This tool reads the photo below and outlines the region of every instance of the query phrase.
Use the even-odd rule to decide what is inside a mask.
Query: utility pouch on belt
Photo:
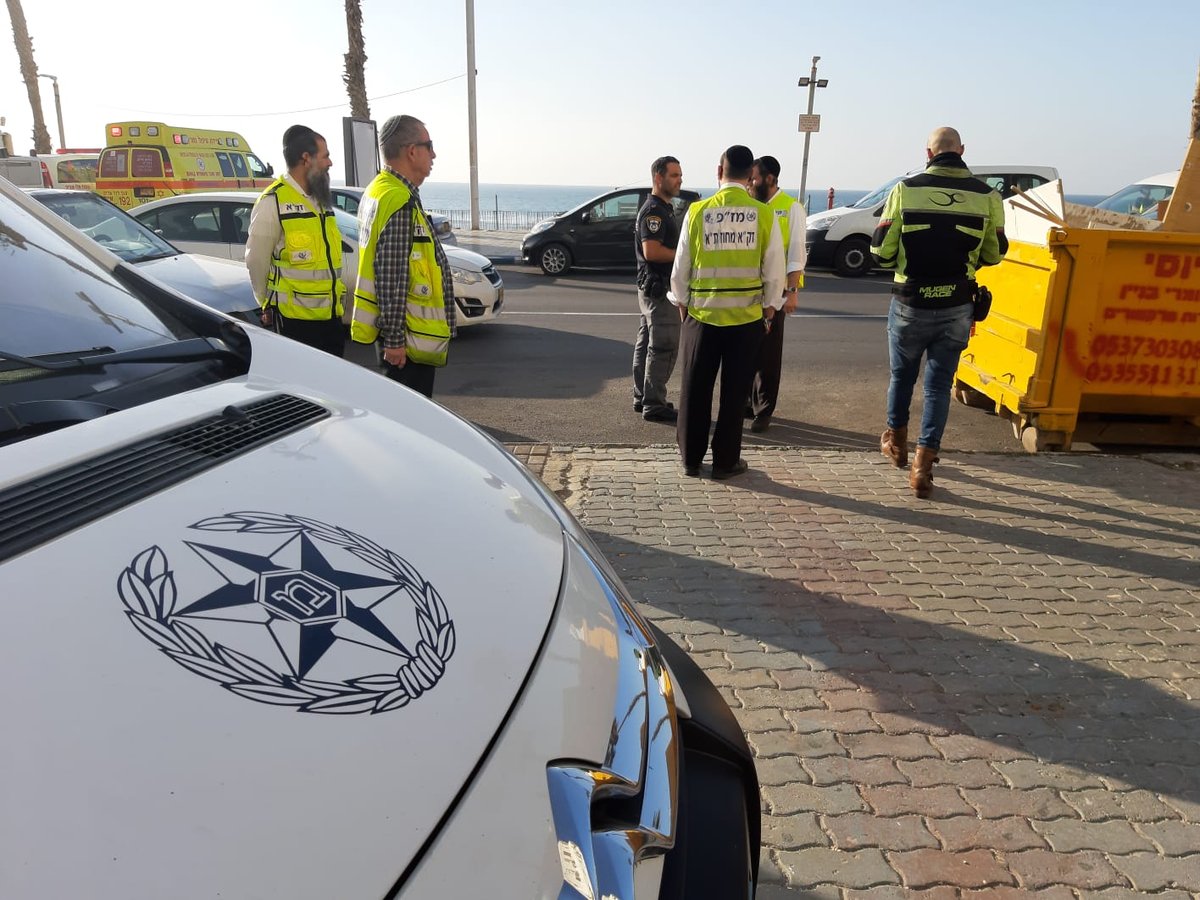
[[[654,299],[664,297],[666,292],[664,281],[661,276],[656,273],[651,272],[647,269],[638,277],[638,287],[648,297]]]
[[[973,321],[981,321],[987,318],[992,302],[992,294],[986,286],[979,285],[976,289],[973,307]]]

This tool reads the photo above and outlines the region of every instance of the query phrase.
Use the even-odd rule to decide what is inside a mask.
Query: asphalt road
[[[529,266],[501,266],[505,287],[505,307],[497,322],[463,329],[451,348],[449,365],[438,374],[435,395],[442,404],[481,425],[503,441],[580,445],[613,444],[636,446],[675,442],[673,426],[646,422],[632,410],[631,355],[637,326],[636,299],[632,273],[574,273],[554,279]],[[746,432],[746,444],[777,444],[834,449],[876,448],[883,425],[888,377],[886,331],[889,275],[846,280],[827,272],[808,273],[800,307],[786,326],[782,397],[772,427],[762,436]],[[985,412],[954,403],[943,445],[948,450],[1023,452],[1008,423]],[[679,367],[669,385],[669,399],[678,400]],[[920,415],[920,384],[913,405],[914,422]]]

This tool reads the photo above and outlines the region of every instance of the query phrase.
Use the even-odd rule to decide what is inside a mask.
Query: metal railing
[[[526,231],[539,221],[558,215],[562,211],[518,211],[512,210],[480,209],[480,230],[489,231]],[[450,219],[452,227],[457,230],[469,230],[471,225],[471,210],[428,208],[427,212],[446,216]]]

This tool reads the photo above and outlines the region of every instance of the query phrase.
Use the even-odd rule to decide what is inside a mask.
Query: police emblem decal
[[[197,531],[239,536],[237,541],[208,544],[183,541],[206,569],[217,573],[216,587],[183,600],[165,552],[157,544],[139,553],[119,576],[116,586],[127,616],[136,629],[176,663],[242,697],[303,712],[334,714],[383,713],[406,705],[437,685],[456,646],[455,626],[437,590],[400,556],[351,531],[301,516],[260,512],[238,512],[203,520],[190,526]]]
[[[650,216],[646,218],[646,226],[650,233],[656,233],[661,229],[662,222],[661,218],[657,216]]]

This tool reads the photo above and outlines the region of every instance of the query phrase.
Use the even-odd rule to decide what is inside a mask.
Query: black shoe
[[[744,419],[752,419],[756,416],[751,406],[747,405],[744,409],[743,416]]]
[[[717,480],[723,480],[731,478],[746,472],[748,469],[748,465],[745,460],[739,459],[733,466],[726,468],[722,468],[714,466],[712,470],[712,477]]]
[[[673,424],[677,422],[678,416],[678,412],[673,407],[669,407],[648,411],[643,413],[643,417],[644,421],[667,423]]]
[[[633,404],[633,410],[637,413],[642,413],[644,409],[644,404],[640,401],[635,401]],[[674,403],[669,402],[665,405],[670,409],[674,409]]]
[[[755,433],[761,433],[767,430],[771,421],[771,416],[761,414],[754,417],[749,430]]]
[[[700,467],[697,465],[692,466],[688,465],[683,465],[683,474],[688,477],[698,477],[700,473]]]

